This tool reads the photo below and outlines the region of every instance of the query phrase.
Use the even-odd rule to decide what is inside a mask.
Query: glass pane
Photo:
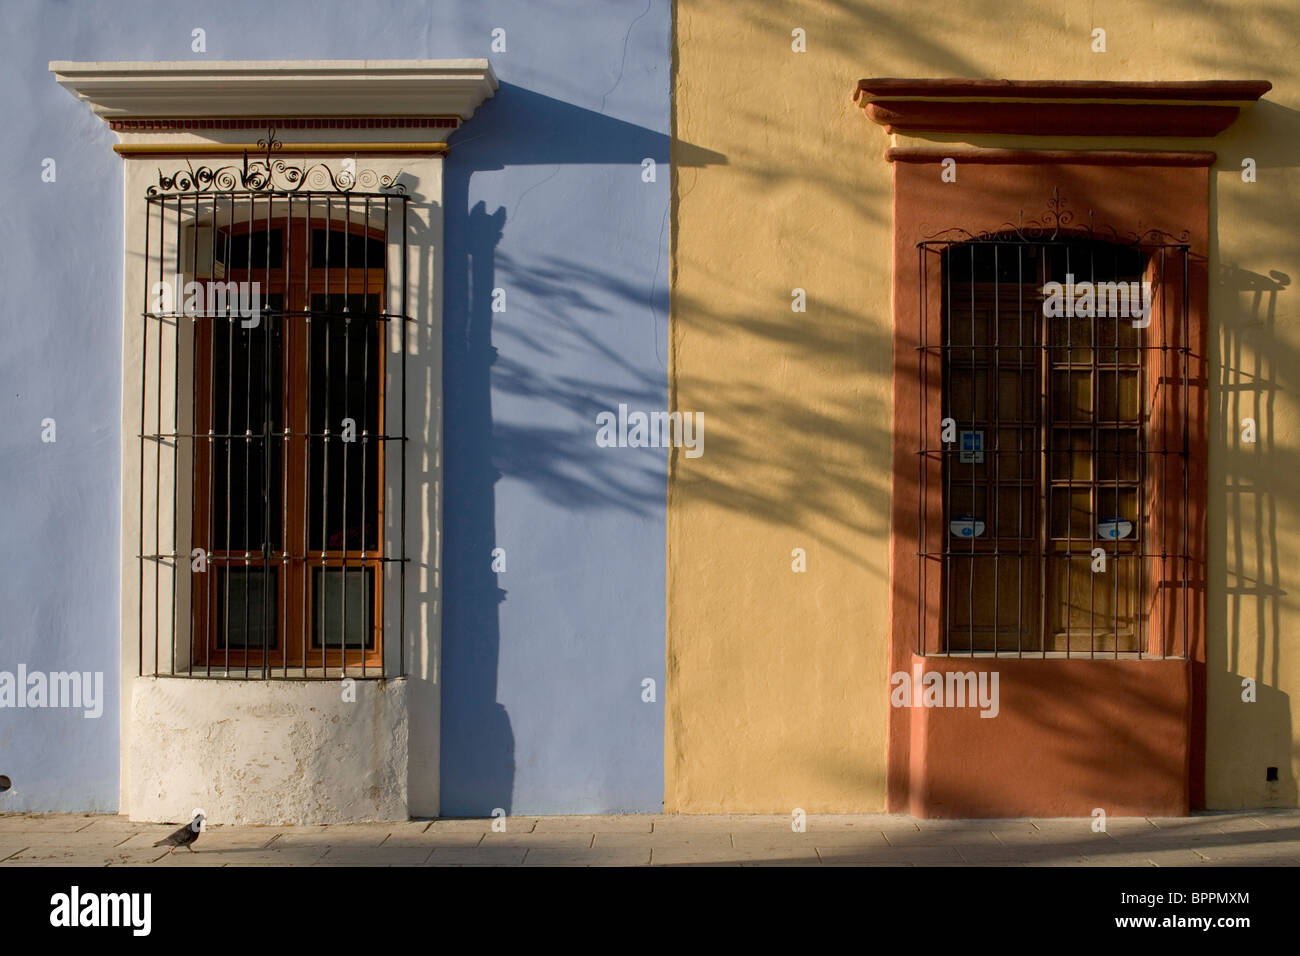
[[[1138,481],[1140,458],[1138,452],[1138,433],[1136,429],[1100,429],[1098,433],[1097,472],[1099,481]]]
[[[1033,422],[1036,418],[1036,408],[1038,393],[1038,376],[1036,370],[1025,372],[1014,370],[1001,369],[998,376],[999,386],[997,415],[1000,422]]]
[[[1038,532],[1035,508],[1037,497],[1037,489],[1031,486],[1001,485],[997,495],[995,522],[998,538],[1003,539],[1030,539],[1037,538]]]
[[[1053,281],[1066,283],[1070,274],[1076,284],[1085,280],[1107,281],[1111,279],[1133,281],[1141,278],[1146,269],[1147,255],[1143,250],[1130,246],[1118,246],[1101,240],[1081,241],[1044,248],[1047,276]]]
[[[1091,467],[1092,457],[1090,447],[1091,431],[1083,429],[1056,429],[1052,431],[1051,468],[1052,481],[1089,481],[1091,477]]]
[[[1087,371],[1053,371],[1051,375],[1052,399],[1052,421],[1056,424],[1089,422],[1092,417],[1091,373]]]
[[[986,421],[988,417],[987,372],[982,369],[975,369],[956,367],[951,370],[950,375],[948,414],[960,424]]]
[[[272,294],[257,326],[245,329],[241,318],[211,320],[212,349],[211,392],[201,400],[212,402],[211,427],[215,437],[212,443],[213,549],[219,551],[246,551],[260,554],[264,546],[280,549],[282,525],[283,479],[282,461],[283,397],[283,296]]]
[[[268,231],[264,228],[257,228],[256,223],[252,230],[234,234],[228,229],[219,229],[214,238],[214,256],[216,261],[224,264],[230,269],[278,269],[283,267],[283,230],[278,228]]]
[[[222,649],[272,649],[277,646],[279,609],[276,572],[263,567],[231,568],[219,566],[217,570],[216,616],[217,624],[217,648]]]
[[[959,482],[954,480],[950,489],[950,509],[949,520],[953,521],[964,516],[970,516],[980,521],[987,521],[988,514],[989,486],[983,483]]]
[[[374,637],[372,614],[374,577],[372,567],[359,568],[316,568],[313,572],[313,589],[315,610],[313,615],[312,646],[320,649],[323,638],[326,648],[373,649]]]
[[[1138,364],[1142,331],[1133,327],[1133,319],[1098,318],[1096,322],[1097,328],[1097,362],[1104,365],[1123,364]]]
[[[311,249],[311,268],[383,269],[385,265],[385,244],[382,239],[369,237],[356,233],[345,233],[340,229],[327,230],[314,228],[312,232]]]
[[[1098,513],[1097,517],[1098,525],[1097,536],[1104,540],[1130,540],[1136,537],[1138,514],[1136,488],[1122,486],[1118,488],[1101,485],[1097,490]]]
[[[1097,382],[1098,417],[1100,421],[1110,422],[1117,421],[1137,422],[1138,418],[1138,373],[1134,371],[1122,371],[1120,372],[1099,372]]]
[[[970,287],[952,288],[953,298],[949,305],[948,344],[959,350],[963,347],[974,348],[974,361],[986,361],[990,354],[981,347],[993,345],[990,317],[991,309],[978,295],[972,300]],[[969,361],[972,357],[972,352],[967,352],[965,356]]]
[[[1001,429],[998,433],[997,468],[997,478],[1004,481],[1032,477],[1035,473],[1038,450],[1035,438],[1036,432],[1029,429]]]
[[[379,538],[379,476],[381,392],[381,322],[375,318],[381,309],[378,295],[356,295],[318,294],[311,297],[310,366],[311,388],[310,431],[321,436],[328,426],[330,439],[314,438],[308,491],[309,540],[312,550],[376,550]],[[353,421],[354,441],[344,441],[345,418]]]
[[[1056,539],[1064,539],[1068,537],[1076,540],[1089,541],[1093,536],[1090,495],[1088,490],[1076,488],[1072,491],[1064,487],[1053,487],[1050,492],[1051,500],[1051,536]]]
[[[1091,358],[1092,318],[1053,317],[1051,321],[1050,359],[1053,364],[1078,363],[1089,363]]]
[[[1037,289],[1025,289],[1026,295],[1032,295],[1032,299],[1022,296],[1018,300],[1016,286],[1000,288],[998,331],[999,361],[1004,365],[1022,364],[1031,368],[1037,355],[1027,348],[1022,351],[1019,346],[1036,344],[1038,326],[1041,319],[1041,306]]]

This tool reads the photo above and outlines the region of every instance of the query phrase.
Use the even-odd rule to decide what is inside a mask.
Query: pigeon
[[[174,852],[177,847],[187,847],[192,852],[196,852],[192,845],[197,839],[203,827],[204,815],[201,811],[196,811],[194,819],[188,824],[182,827],[163,839],[155,843],[154,847],[166,845],[170,847],[169,854]]]

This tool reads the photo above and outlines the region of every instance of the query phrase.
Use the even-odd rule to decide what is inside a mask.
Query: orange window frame
[[[1093,156],[1069,151],[889,148],[893,177],[893,406],[889,637],[889,673],[955,668],[1002,673],[1002,718],[970,722],[968,713],[898,707],[889,709],[888,807],[921,815],[985,815],[992,805],[1005,814],[1085,815],[1095,804],[1091,792],[1062,791],[1062,780],[1074,780],[1081,766],[1119,795],[1119,805],[1173,813],[1204,805],[1206,659],[1208,394],[1209,182],[1213,152],[1118,152]],[[932,533],[942,509],[938,481],[919,481],[917,449],[928,446],[921,424],[937,409],[939,374],[920,349],[920,327],[939,317],[922,315],[928,295],[923,295],[917,242],[953,226],[974,233],[993,233],[1042,216],[1043,204],[1059,190],[1080,224],[1094,221],[1126,233],[1153,230],[1184,236],[1191,253],[1187,278],[1188,324],[1183,356],[1163,355],[1161,372],[1186,361],[1186,427],[1180,420],[1178,442],[1188,444],[1188,509],[1182,512],[1182,476],[1169,475],[1169,490],[1179,493],[1154,507],[1166,509],[1166,519],[1187,520],[1185,591],[1165,591],[1153,604],[1159,617],[1147,633],[1187,646],[1185,658],[1113,660],[1108,655],[1040,658],[1037,654],[971,658],[938,656],[940,575],[923,576],[919,540]],[[1063,740],[1053,728],[1078,719],[1081,699],[1104,707],[1098,723],[1116,732]],[[1121,728],[1145,727],[1162,748],[1159,766],[1151,765],[1145,735],[1127,736]],[[960,186],[942,180],[940,162],[954,155],[961,170]],[[987,772],[973,779],[967,771],[975,751]],[[1175,425],[1166,418],[1153,427],[1155,441]],[[919,507],[927,495],[936,495],[932,508]]]

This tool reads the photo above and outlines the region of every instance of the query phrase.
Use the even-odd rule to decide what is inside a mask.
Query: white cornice
[[[174,62],[88,62],[54,61],[48,65],[57,82],[87,104],[103,119],[167,118],[224,118],[278,116],[317,117],[342,116],[456,116],[465,121],[499,85],[487,59],[445,59],[433,60],[188,61]]]

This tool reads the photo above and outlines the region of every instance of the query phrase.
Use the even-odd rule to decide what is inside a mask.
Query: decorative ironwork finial
[[[282,142],[275,138],[275,127],[269,126],[266,138],[258,140],[257,146],[263,149],[266,153],[268,161],[272,150],[278,150],[283,146]]]
[[[263,151],[262,157],[250,161],[248,150],[244,151],[241,165],[194,167],[188,160],[185,168],[167,175],[159,168],[157,184],[149,186],[145,193],[150,198],[171,194],[199,194],[240,191],[270,195],[320,191],[325,192],[350,193],[358,187],[401,195],[406,194],[405,185],[398,181],[402,174],[380,174],[369,169],[357,170],[353,161],[336,171],[324,162],[307,165],[292,165],[272,155],[284,145],[275,136],[275,127],[269,126],[265,138],[257,140],[257,147]]]
[[[1043,242],[1075,240],[1101,240],[1123,245],[1135,245],[1186,244],[1190,235],[1187,229],[1176,235],[1155,228],[1121,233],[1110,225],[1095,226],[1093,210],[1089,207],[1086,225],[1075,224],[1075,212],[1069,208],[1068,199],[1060,193],[1059,187],[1054,186],[1044,211],[1034,218],[1025,220],[1023,208],[1018,210],[1016,222],[1005,222],[995,229],[973,232],[956,226],[925,236],[918,244],[1004,241]]]

